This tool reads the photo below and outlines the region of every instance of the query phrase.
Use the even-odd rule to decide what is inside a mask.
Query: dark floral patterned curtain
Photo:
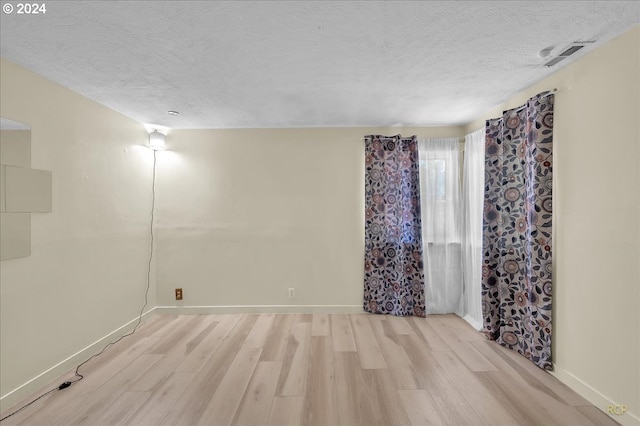
[[[412,315],[425,317],[424,284],[418,166],[418,147],[416,135],[405,139],[399,135],[391,137],[379,136],[365,136],[365,253],[364,310],[371,313],[405,316]]]
[[[552,315],[552,187],[553,95],[544,93],[532,98],[523,107],[505,111],[502,118],[488,120],[486,124],[486,150],[483,243],[482,307],[484,320],[484,331],[487,337],[523,355],[540,367],[548,370],[552,369],[551,347]]]

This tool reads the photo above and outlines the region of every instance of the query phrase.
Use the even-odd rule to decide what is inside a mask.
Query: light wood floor
[[[17,425],[232,425],[482,425],[615,425],[615,422],[557,380],[522,357],[487,340],[459,317],[452,315],[402,318],[376,315],[276,314],[239,314],[235,315],[156,315],[133,334],[84,366],[85,379],[70,388],[49,395],[18,414],[2,422],[2,426]],[[54,382],[48,389],[66,380],[70,375]]]

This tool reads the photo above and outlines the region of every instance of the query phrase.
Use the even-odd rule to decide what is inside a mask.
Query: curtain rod
[[[455,139],[460,143],[464,144],[465,142],[465,137],[456,137],[444,138],[440,137],[432,138],[420,138],[420,137],[417,139]],[[366,137],[362,137],[361,139],[362,141],[366,140]]]
[[[561,90],[557,89],[559,88],[553,88],[546,93],[542,95],[541,96],[541,97],[545,97],[556,93]]]
[[[555,94],[562,90],[555,88],[552,89],[540,97],[542,98]],[[513,111],[514,112],[518,112],[526,108],[526,105],[523,105]],[[510,111],[508,110],[504,110],[503,112]]]
[[[553,94],[564,91],[566,89],[562,88],[561,89],[555,88],[553,88],[543,95],[540,97],[546,97]],[[520,111],[526,107],[526,105],[524,105],[513,111],[516,112]],[[459,137],[461,138],[458,138],[460,142],[464,143],[465,142],[465,138],[463,137]],[[361,140],[366,140],[366,137],[362,137]],[[509,110],[506,110],[502,112],[505,112]]]
[[[464,137],[432,137],[430,138],[418,137],[418,139],[457,139],[462,142],[464,142]],[[363,141],[367,139],[367,137],[362,137],[361,140],[363,140]]]

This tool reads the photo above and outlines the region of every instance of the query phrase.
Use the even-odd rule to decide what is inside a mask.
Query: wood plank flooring
[[[455,315],[404,318],[363,314],[232,314],[228,315],[156,315],[141,326],[138,331],[87,364],[82,371],[86,378],[70,388],[55,392],[3,422],[1,426],[18,425],[132,425],[136,426],[181,425],[516,425],[617,425],[614,421],[553,377],[517,354],[490,342]],[[71,372],[44,388],[51,389],[72,376]]]

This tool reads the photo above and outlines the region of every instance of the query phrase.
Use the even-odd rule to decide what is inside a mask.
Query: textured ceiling
[[[539,2],[487,1],[410,2],[306,1],[253,2],[159,1],[47,1],[45,15],[1,14],[0,43],[2,56],[143,123],[179,128],[206,128],[453,125],[467,123],[514,94],[540,80],[640,22],[640,3],[636,1]],[[549,47],[553,57],[574,41],[597,41],[553,68],[545,68],[538,51]],[[167,110],[179,110],[179,117],[168,116]]]

